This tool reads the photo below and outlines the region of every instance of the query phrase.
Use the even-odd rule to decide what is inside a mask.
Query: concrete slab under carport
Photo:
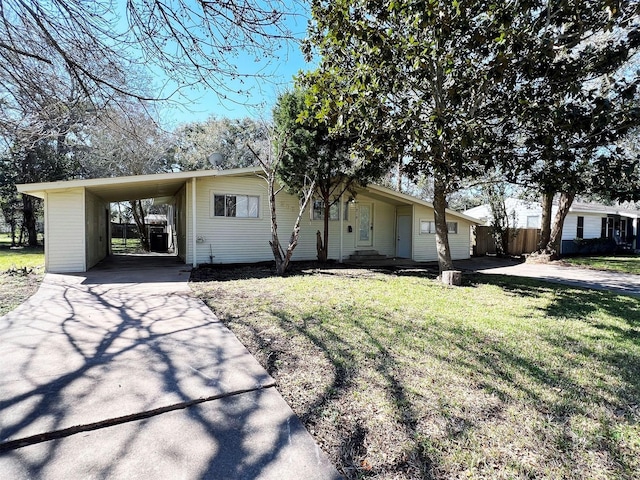
[[[108,264],[81,275],[47,275],[39,291],[30,300],[0,320],[0,442],[0,471],[12,478],[232,478],[339,478],[338,474],[275,389],[273,379],[202,302],[192,296],[188,285],[189,269],[182,264],[142,267],[143,258],[125,268],[110,269]]]

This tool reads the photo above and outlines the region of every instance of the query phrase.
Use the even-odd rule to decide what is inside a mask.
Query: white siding
[[[85,194],[85,216],[86,258],[86,268],[89,269],[95,265],[106,256],[109,243],[107,223],[108,219],[107,210],[109,205],[95,195],[87,191]]]
[[[580,216],[584,217],[584,234],[583,238],[587,239],[598,238],[601,236],[602,218],[607,216],[600,213],[591,214],[585,213],[575,213],[569,212],[566,217],[563,227],[562,240],[574,240],[577,236],[577,217]]]
[[[380,202],[375,202],[374,207],[374,244],[373,248],[381,254],[393,257],[396,255],[396,206]]]
[[[84,188],[75,188],[63,192],[47,193],[45,200],[45,236],[46,268],[47,272],[56,273],[81,272],[86,271],[85,246],[85,211]]]
[[[196,243],[196,263],[209,263],[211,254],[213,263],[255,262],[273,259],[268,242],[270,238],[270,225],[268,204],[266,194],[266,183],[258,177],[209,177],[198,179],[196,185],[197,206]],[[213,217],[212,200],[214,194],[259,195],[259,218]],[[191,183],[187,183],[187,204],[189,205],[187,219],[187,250],[189,254],[186,263],[192,263],[191,250],[192,246],[191,211]],[[282,237],[287,239],[287,211],[283,209],[278,221]]]
[[[599,214],[594,215],[585,215],[584,226],[584,238],[600,238],[601,234],[602,226],[602,221],[603,215]]]
[[[437,251],[436,247],[435,234],[420,234],[420,220],[424,220],[433,221],[434,217],[433,209],[423,206],[416,206],[414,210],[413,241],[414,260],[419,261],[437,261]],[[455,260],[466,259],[470,257],[470,223],[463,219],[453,217],[446,219],[449,221],[454,221],[458,223],[458,233],[448,235],[452,259]]]
[[[198,179],[196,188],[197,202],[197,224],[196,236],[198,240],[196,250],[198,263],[229,263],[267,261],[273,258],[269,243],[271,238],[269,209],[266,184],[262,179],[255,177],[211,177]],[[395,206],[360,194],[357,201],[373,204],[373,219],[374,231],[372,248],[385,255],[395,256]],[[329,222],[329,259],[340,259],[340,229],[342,224],[342,255],[345,259],[356,250],[357,202],[348,205],[348,218],[343,221],[333,220]],[[259,195],[259,218],[214,217],[212,210],[212,199],[214,194]],[[323,232],[323,220],[311,220],[309,208],[302,215],[300,237],[292,258],[296,260],[313,260],[317,258],[316,245],[316,232]],[[297,198],[282,191],[277,197],[278,233],[286,248],[299,208]],[[187,263],[191,263],[191,215],[190,210],[191,184],[187,183],[186,199],[188,205],[186,218],[187,228]]]
[[[268,242],[271,238],[269,209],[266,182],[255,176],[237,177],[199,177],[196,187],[197,206],[196,243],[196,263],[235,263],[269,261],[274,259]],[[373,244],[370,248],[384,255],[396,256],[396,205],[360,193],[356,202],[348,204],[348,218],[342,221],[335,220],[329,221],[329,259],[339,260],[340,256],[341,224],[342,226],[342,258],[346,259],[357,250],[367,249],[356,245],[358,203],[370,203],[373,207]],[[218,217],[214,216],[212,201],[214,194],[259,195],[259,218]],[[299,242],[293,254],[293,260],[313,260],[317,258],[316,245],[316,232],[323,230],[323,220],[312,220],[308,207],[302,216]],[[277,197],[278,232],[284,248],[287,244],[298,212],[298,199],[282,191]],[[454,259],[469,258],[469,222],[458,219],[458,234],[449,235]],[[437,260],[434,235],[413,235],[413,247],[415,259],[428,261]],[[178,209],[185,212],[186,235],[184,239],[187,253],[186,263],[192,263],[191,186],[189,181],[185,190],[186,208]],[[413,222],[419,222],[419,218],[434,218],[432,209],[417,206]],[[410,213],[413,207],[405,205],[398,208]],[[179,249],[183,241],[178,226]],[[419,231],[419,226],[413,225],[414,232]],[[179,197],[177,205],[182,203]]]

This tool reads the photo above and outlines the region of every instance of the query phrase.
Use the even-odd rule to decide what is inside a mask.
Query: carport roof
[[[257,172],[255,167],[220,171],[216,170],[205,170],[129,176],[50,182],[17,185],[18,192],[24,193],[44,199],[46,193],[82,187],[109,202],[114,202],[150,198],[164,198],[174,196],[187,181],[194,178],[213,176],[225,176],[244,175]]]

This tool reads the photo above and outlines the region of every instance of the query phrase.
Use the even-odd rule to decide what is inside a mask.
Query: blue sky
[[[283,45],[274,53],[274,59],[268,64],[258,63],[249,55],[238,55],[235,61],[239,72],[245,74],[262,73],[267,75],[268,79],[245,78],[242,85],[237,81],[224,82],[233,90],[250,90],[250,96],[230,95],[229,99],[221,100],[217,94],[204,88],[193,88],[182,91],[173,97],[172,105],[161,109],[161,120],[164,125],[171,126],[192,121],[203,121],[211,116],[235,118],[249,117],[270,119],[272,109],[278,94],[293,86],[293,77],[300,71],[313,69],[314,64],[306,63],[297,43],[291,42]],[[286,24],[296,38],[302,40],[305,36],[309,15],[306,5],[301,13],[301,4],[291,0],[296,3],[291,7],[297,14],[289,18]],[[171,82],[159,70],[156,76],[156,83],[160,85],[168,82],[168,89],[172,89]]]
[[[175,96],[175,100],[171,106],[162,109],[162,121],[171,124],[175,124],[205,120],[211,116],[237,118],[247,117],[262,118],[270,118],[271,110],[278,94],[293,86],[293,78],[299,71],[312,69],[313,65],[305,62],[301,52],[293,45],[285,60],[274,62],[270,70],[274,76],[269,80],[246,80],[243,87],[251,90],[251,99],[247,102],[244,96],[237,96],[221,101],[216,93],[203,89],[190,89],[182,92],[183,99],[180,95]],[[240,71],[249,72],[252,66],[250,60],[239,64]]]

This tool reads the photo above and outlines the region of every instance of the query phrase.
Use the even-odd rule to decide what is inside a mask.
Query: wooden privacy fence
[[[537,248],[540,234],[540,230],[533,228],[521,228],[519,229],[509,229],[508,232],[509,239],[508,254],[515,256],[534,252]],[[496,245],[494,237],[489,226],[476,226],[473,245],[473,256],[482,256],[488,254],[497,254]]]

